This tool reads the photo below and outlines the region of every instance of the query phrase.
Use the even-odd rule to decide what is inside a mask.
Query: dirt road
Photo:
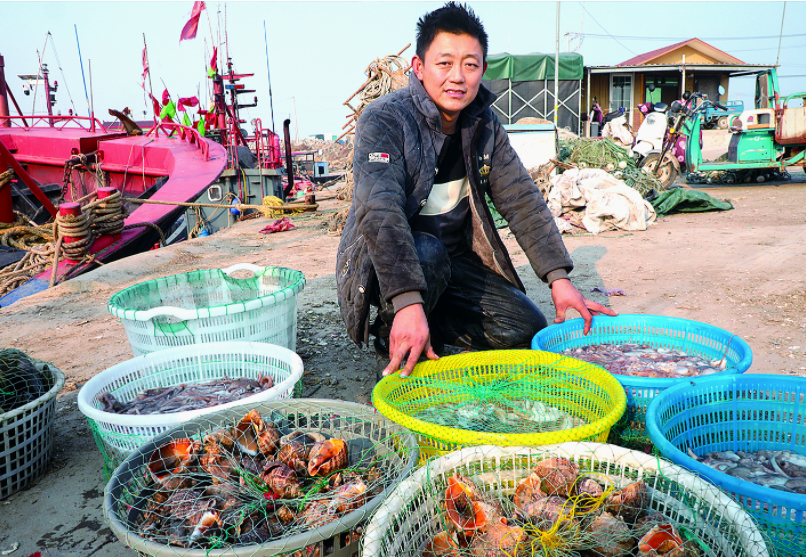
[[[290,267],[304,272],[308,283],[299,297],[297,347],[306,365],[302,395],[368,402],[379,362],[373,351],[354,346],[345,335],[336,301],[334,271],[338,237],[327,235],[325,220],[340,204],[334,200],[322,202],[319,215],[302,217],[294,230],[267,235],[258,233],[269,221],[263,219],[244,222],[217,235],[142,254],[110,265],[0,310],[0,346],[17,348],[57,366],[67,375],[67,383],[59,398],[55,454],[47,473],[33,486],[0,502],[0,552],[19,544],[11,557],[26,557],[39,550],[43,557],[115,556],[134,555],[112,536],[102,514],[103,477],[101,456],[76,405],[76,392],[88,379],[107,368],[132,357],[122,325],[106,311],[107,299],[121,288],[149,279],[197,269],[223,267],[239,262]],[[644,313],[679,317],[709,323],[741,336],[755,353],[751,373],[806,375],[806,319],[803,309],[806,298],[806,175],[798,168],[791,182],[740,187],[699,188],[718,198],[730,200],[736,209],[722,213],[680,214],[660,219],[645,232],[611,232],[596,236],[567,237],[566,244],[577,266],[571,276],[578,288],[596,301],[609,302],[604,295],[590,292],[592,287],[621,288],[627,295],[610,298],[609,304],[621,313]],[[535,277],[514,238],[504,229],[502,234],[529,294],[547,316],[554,316],[548,289]]]

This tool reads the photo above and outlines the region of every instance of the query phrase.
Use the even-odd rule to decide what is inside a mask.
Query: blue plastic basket
[[[665,457],[682,466],[698,473],[727,492],[758,520],[771,545],[781,557],[801,557],[806,554],[806,495],[793,494],[758,485],[731,476],[700,463],[685,453],[689,449],[699,456],[712,451],[730,451],[786,450],[806,455],[806,378],[771,375],[747,374],[695,379],[666,390],[654,399],[647,412],[647,428],[651,439]]]
[[[532,342],[532,349],[559,353],[567,349],[591,345],[635,343],[686,351],[690,354],[711,359],[726,357],[728,367],[714,376],[744,373],[752,364],[752,351],[746,342],[739,337],[717,327],[694,321],[671,317],[635,314],[624,314],[615,317],[594,316],[589,334],[583,336],[584,320],[580,318],[549,326],[537,333]],[[647,378],[613,374],[625,389],[627,397],[627,410],[626,417],[633,433],[643,434],[647,407],[657,394],[681,381],[687,381],[691,378]]]

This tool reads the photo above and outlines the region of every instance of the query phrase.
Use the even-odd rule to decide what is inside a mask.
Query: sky
[[[249,102],[257,94],[258,106],[242,112],[247,122],[259,117],[264,127],[271,127],[273,108],[274,128],[282,134],[282,119],[290,118],[292,138],[316,134],[339,135],[351,112],[344,104],[366,79],[365,70],[374,59],[397,53],[412,42],[403,55],[409,62],[413,55],[417,18],[441,6],[444,2],[386,1],[335,2],[299,1],[294,2],[208,1],[195,40],[178,41],[193,6],[192,0],[177,2],[80,2],[0,1],[0,53],[5,59],[6,81],[26,114],[31,112],[33,96],[24,96],[18,74],[35,74],[41,57],[50,70],[50,79],[59,81],[56,109],[66,114],[72,106],[79,115],[88,113],[79,47],[88,90],[91,82],[94,110],[101,120],[110,119],[106,109],[129,107],[139,120],[147,107],[141,84],[143,35],[147,41],[152,87],[158,98],[166,86],[173,98],[199,95],[202,100],[209,99],[206,67],[214,44],[220,42],[219,52],[228,52],[237,73],[255,73],[241,83],[257,92],[241,96]],[[766,2],[615,2],[610,1],[560,1],[560,51],[580,49],[585,65],[614,65],[642,53],[696,37],[748,63],[775,64],[778,57],[781,91],[785,94],[806,91],[806,1]],[[489,35],[489,54],[555,52],[558,2],[470,2]],[[729,97],[752,105],[753,87],[751,78],[732,79]]]

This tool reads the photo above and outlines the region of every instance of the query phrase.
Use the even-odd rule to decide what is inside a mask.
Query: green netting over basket
[[[262,267],[244,263],[221,269],[202,270],[165,277],[136,284],[117,293],[110,298],[108,309],[111,314],[121,319],[135,356],[177,346],[239,340],[269,343],[295,350],[296,346],[297,305],[296,296],[305,286],[305,277],[300,271],[279,267]],[[241,278],[236,272],[252,274]]]
[[[531,446],[582,440],[605,441],[611,427],[626,410],[626,394],[616,379],[600,367],[566,356],[531,350],[477,352],[446,357],[418,364],[408,379],[395,374],[382,379],[373,390],[373,404],[383,415],[417,433],[421,448],[421,463],[433,456],[467,445],[494,444],[500,446],[526,445]]]
[[[141,447],[117,468],[104,493],[104,514],[116,536],[129,547],[145,555],[195,557],[264,557],[302,551],[294,556],[327,555],[350,557],[356,554],[363,523],[397,483],[413,469],[419,456],[414,436],[365,405],[340,401],[297,399],[242,406],[195,419],[156,438]]]
[[[0,353],[0,500],[24,488],[45,471],[53,449],[53,422],[56,398],[63,386],[65,379],[63,373],[52,365],[32,359],[24,353],[15,349],[2,349]]]
[[[540,447],[471,446],[432,460],[403,481],[377,510],[366,527],[361,554],[374,557],[414,557],[439,555],[443,557],[505,556],[510,557],[628,557],[642,547],[644,557],[660,555],[648,550],[666,542],[667,555],[694,557],[769,557],[764,539],[752,517],[722,491],[692,473],[668,461],[612,445],[582,442],[573,442]]]

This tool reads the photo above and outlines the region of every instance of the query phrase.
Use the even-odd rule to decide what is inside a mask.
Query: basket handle
[[[239,270],[245,270],[252,271],[256,275],[265,270],[265,268],[249,263],[238,263],[224,269],[222,269],[222,272],[228,275],[228,276]]]

